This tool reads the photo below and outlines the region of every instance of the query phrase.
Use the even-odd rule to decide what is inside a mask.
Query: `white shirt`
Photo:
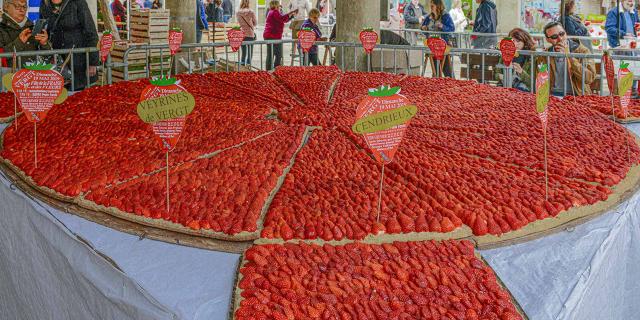
[[[294,16],[293,20],[305,20],[309,11],[311,10],[311,5],[309,1],[307,0],[291,0],[289,3],[288,8],[288,12],[298,9],[298,13]]]
[[[451,16],[455,26],[455,32],[463,32],[466,27],[468,23],[464,13],[461,8],[454,8],[449,11],[450,16]]]

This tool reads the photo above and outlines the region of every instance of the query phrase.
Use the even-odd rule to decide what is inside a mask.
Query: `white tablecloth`
[[[227,317],[239,256],[180,246],[144,239],[109,229],[75,216],[54,210],[28,198],[19,191],[11,190],[6,179],[0,177],[0,299],[1,319],[223,319]],[[522,306],[531,319],[637,319],[640,312],[640,218],[640,193],[615,210],[576,228],[527,243],[481,252]],[[109,256],[120,268],[121,272],[95,252]],[[634,131],[640,131],[640,125],[631,125]],[[86,240],[91,246],[79,240],[77,235]]]

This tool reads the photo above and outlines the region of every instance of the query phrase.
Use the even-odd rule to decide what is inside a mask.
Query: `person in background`
[[[114,0],[111,4],[111,11],[113,15],[115,20],[118,22],[126,22],[127,15],[126,13],[126,9],[120,0]]]
[[[314,8],[309,11],[309,18],[304,21],[301,28],[309,28],[315,33],[316,37],[316,41],[326,41],[326,38],[322,38],[322,33],[318,27],[320,16],[320,11]],[[315,66],[319,65],[318,54],[318,45],[313,45],[310,49],[308,54],[309,60],[304,62],[306,66],[309,62]]]
[[[455,32],[463,32],[468,24],[467,19],[462,9],[462,4],[461,0],[453,0],[451,6],[449,13],[454,22],[455,28]]]
[[[579,16],[575,12],[575,0],[567,0],[565,3],[565,13],[564,26],[566,31],[569,36],[573,36],[588,37],[589,35],[588,29],[586,27],[582,22]],[[592,44],[590,39],[580,39],[579,41],[587,48],[592,52]]]
[[[209,0],[209,2],[205,10],[206,11],[207,21],[210,22],[216,23],[217,22],[224,22],[222,4],[222,0]]]
[[[620,39],[627,37],[636,37],[635,24],[639,22],[637,11],[634,9],[635,5],[634,0],[622,0],[620,6],[612,8],[608,13],[606,18],[605,27],[609,44],[612,49],[620,46]],[[618,23],[619,25],[619,31],[618,28]]]
[[[60,49],[81,48],[96,47],[98,42],[98,37],[94,21],[91,13],[85,0],[42,0],[39,11],[40,19],[47,19],[47,28],[51,41],[53,49]],[[73,91],[84,88],[96,79],[97,65],[99,65],[98,52],[93,52],[88,55],[88,62],[85,53],[76,53],[73,57],[73,85],[69,88]],[[89,76],[87,80],[87,72]]]
[[[250,9],[250,5],[249,0],[242,0],[240,4],[240,10],[236,13],[236,17],[239,24],[244,34],[244,38],[243,41],[252,41],[256,40],[255,31],[257,24],[257,19],[256,15],[254,11]],[[253,50],[253,45],[243,45],[241,48],[241,56],[240,65],[251,65]]]
[[[404,13],[405,29],[419,29],[423,21],[424,17],[427,13],[423,6],[419,2],[418,0],[412,0],[409,4],[404,7]],[[416,44],[417,34],[414,32],[408,32],[405,38],[412,44]]]
[[[224,0],[222,4],[223,14],[223,19],[224,23],[228,23],[230,19],[233,15],[234,14],[234,10],[233,3],[229,0]]]
[[[472,24],[473,26],[473,32],[480,33],[495,34],[488,36],[472,36],[472,47],[477,48],[485,48],[487,49],[496,47],[497,41],[497,36],[495,35],[497,28],[497,11],[495,3],[489,0],[476,0],[476,2],[479,6],[476,11],[476,17]]]
[[[204,6],[202,0],[196,0],[196,18],[195,16],[196,22],[196,43],[201,43],[202,39],[203,30],[208,30],[208,24]]]
[[[152,9],[161,9],[162,7],[162,3],[161,5],[160,0],[154,0],[152,5]]]
[[[3,52],[24,51],[47,50],[52,48],[48,40],[48,35],[46,30],[42,30],[40,34],[32,35],[33,22],[27,18],[28,5],[26,0],[4,0],[3,7],[2,21],[0,21],[0,43]],[[26,62],[24,58],[22,63]]]
[[[263,36],[264,40],[280,40],[283,34],[284,24],[293,18],[298,12],[298,8],[286,14],[281,13],[281,6],[279,0],[272,0],[269,4],[269,10],[267,14]],[[267,44],[266,70],[270,70],[282,64],[282,50],[283,46],[281,42],[278,44]]]
[[[292,32],[292,39],[297,39],[298,38],[297,34],[300,29],[302,24],[305,20],[309,11],[310,11],[312,7],[309,0],[290,0],[288,6],[288,11],[296,11],[292,21],[289,27]],[[298,51],[301,56],[302,52],[298,49]]]
[[[512,64],[514,75],[511,87],[526,92],[530,92],[532,87],[531,72],[532,68],[531,57],[527,55],[520,55],[513,58]],[[517,50],[536,51],[536,43],[535,41],[528,32],[520,28],[514,28],[509,32],[508,36],[511,37]],[[503,74],[499,72],[495,72],[495,80],[502,82],[503,80]],[[498,64],[502,64],[502,58]]]
[[[551,58],[549,69],[550,76],[551,94],[556,96],[575,95],[582,95],[582,84],[584,80],[584,95],[591,94],[591,85],[594,81],[596,76],[596,71],[594,62],[589,59],[583,59],[562,57],[560,58]],[[583,54],[588,54],[591,52],[579,42],[569,39],[565,30],[559,22],[551,22],[545,26],[543,32],[547,41],[551,45],[548,51],[555,52],[565,52]],[[541,56],[537,64],[546,64],[547,59]]]
[[[433,35],[438,35],[449,44],[450,35],[439,33],[440,32],[451,32],[455,31],[455,26],[452,18],[446,11],[443,0],[431,0],[430,5],[430,14],[425,17],[421,27],[422,30],[429,31],[434,31],[439,32]],[[453,77],[452,68],[452,61],[448,55],[441,63],[444,63],[443,67],[443,72],[446,77]]]
[[[152,1],[150,0],[144,0],[143,5],[143,7],[147,9],[151,9],[153,5]]]

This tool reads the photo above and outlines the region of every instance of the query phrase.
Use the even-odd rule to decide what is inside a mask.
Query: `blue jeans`
[[[202,39],[203,29],[197,29],[196,32],[196,43],[200,43]]]
[[[223,15],[223,19],[224,23],[228,23],[229,19],[230,21],[231,15]]]
[[[250,65],[251,65],[252,58],[253,52],[253,45],[243,45],[241,48],[241,61],[240,59],[241,64]],[[245,41],[254,41],[256,37],[246,37],[242,40]]]

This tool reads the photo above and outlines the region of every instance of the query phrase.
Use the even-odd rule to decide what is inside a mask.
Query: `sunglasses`
[[[557,40],[557,39],[566,35],[566,32],[563,31],[556,34],[549,36],[547,36],[547,38],[555,40]]]

